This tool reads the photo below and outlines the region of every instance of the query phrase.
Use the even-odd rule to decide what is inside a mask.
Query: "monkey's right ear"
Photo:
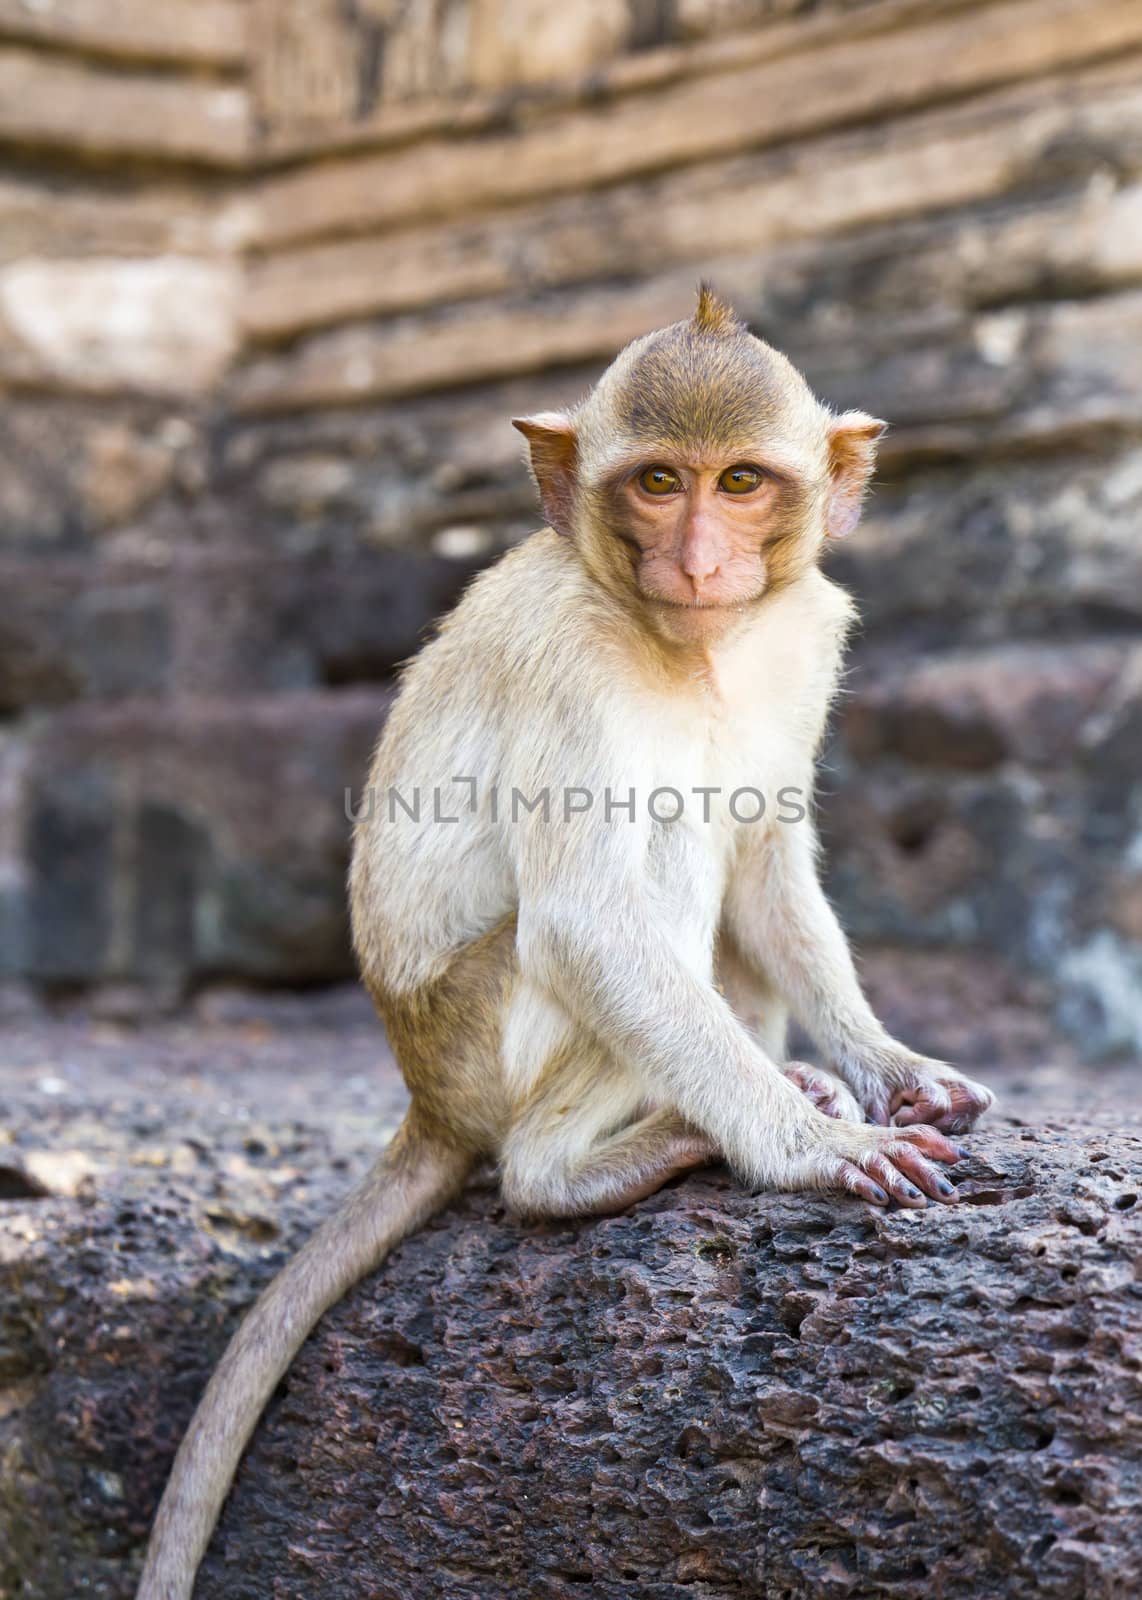
[[[512,420],[512,424],[529,442],[531,470],[538,489],[543,512],[552,528],[563,536],[570,536],[573,531],[577,464],[577,436],[572,418],[562,413],[550,412]]]

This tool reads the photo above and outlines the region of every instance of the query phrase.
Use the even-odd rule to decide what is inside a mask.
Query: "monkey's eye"
[[[743,495],[751,493],[759,487],[763,480],[764,475],[760,469],[747,464],[739,464],[727,469],[719,478],[719,487],[722,491],[732,495]]]
[[[638,477],[638,482],[643,491],[651,496],[662,497],[679,492],[682,487],[681,481],[676,473],[664,466],[654,465],[645,469]]]

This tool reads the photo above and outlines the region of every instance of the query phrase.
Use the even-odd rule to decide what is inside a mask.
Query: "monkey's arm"
[[[954,1162],[957,1152],[929,1127],[890,1131],[822,1116],[751,1038],[709,980],[683,954],[684,940],[630,861],[631,837],[595,822],[591,831],[569,827],[529,831],[518,861],[520,891],[518,946],[522,971],[554,994],[577,1023],[643,1076],[651,1096],[677,1110],[693,1126],[710,1137],[747,1185],[790,1189],[842,1187],[882,1204],[889,1193],[906,1204],[923,1203],[915,1183],[932,1197],[947,1198],[953,1191],[924,1155]]]
[[[875,1016],[861,988],[848,943],[818,878],[815,837],[808,823],[781,825],[746,848],[727,901],[727,919],[740,955],[779,989],[796,1017],[829,1056],[874,1122],[902,1126],[923,1122],[950,1132],[965,1132],[995,1100],[991,1092],[947,1064],[918,1055],[893,1038]]]

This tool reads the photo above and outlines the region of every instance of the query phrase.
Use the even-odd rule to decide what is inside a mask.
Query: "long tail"
[[[242,1323],[210,1381],[179,1450],[156,1517],[137,1600],[191,1600],[195,1577],[242,1453],[268,1399],[318,1319],[402,1239],[425,1222],[460,1187],[471,1161],[466,1153],[425,1137],[408,1118],[365,1178],[262,1294]]]

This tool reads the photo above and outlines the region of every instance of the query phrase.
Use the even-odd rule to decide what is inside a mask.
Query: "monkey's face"
[[[760,598],[789,562],[788,541],[801,532],[796,486],[789,476],[759,458],[761,453],[718,452],[665,454],[616,473],[604,491],[604,517],[612,536],[624,544],[637,589],[648,604],[680,614],[662,619],[671,629],[706,635],[724,625],[727,617]]]
[[[861,412],[832,416],[785,357],[746,331],[727,308],[703,288],[694,318],[638,339],[624,350],[575,412],[515,419],[530,444],[532,471],[551,526],[573,543],[587,570],[620,600],[634,600],[655,631],[679,642],[709,643],[768,594],[799,577],[815,562],[826,538],[842,536],[856,524],[882,424]]]

